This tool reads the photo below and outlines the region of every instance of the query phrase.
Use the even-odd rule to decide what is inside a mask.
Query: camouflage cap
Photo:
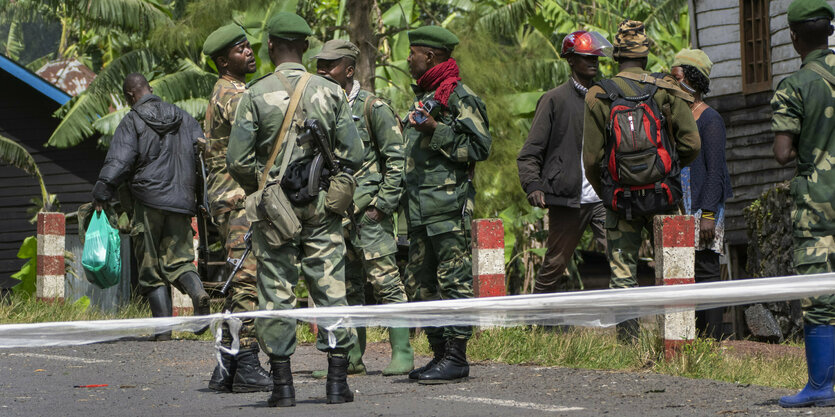
[[[824,0],[795,0],[788,6],[787,13],[787,18],[789,23],[797,23],[825,18],[832,20],[835,16],[835,12],[831,6]]]
[[[305,38],[314,34],[307,22],[301,17],[294,13],[286,12],[279,12],[270,17],[266,25],[267,32],[271,36],[289,40]]]
[[[619,24],[618,32],[615,37],[614,45],[614,51],[613,56],[616,58],[640,58],[648,56],[649,52],[649,39],[646,37],[643,23],[639,21],[629,20],[625,20]]]
[[[429,25],[431,26],[424,26],[408,32],[409,41],[411,46],[425,46],[452,51],[459,42],[459,39],[450,31],[442,27]]]
[[[340,39],[335,39],[326,42],[319,53],[314,56],[314,59],[331,60],[339,59],[345,57],[349,57],[356,60],[359,54],[359,48],[352,43],[348,41]]]
[[[705,76],[709,78],[713,64],[709,57],[701,49],[691,49],[685,48],[675,55],[673,62],[671,67],[686,65],[694,67]]]
[[[246,40],[247,40],[246,34],[242,28],[236,24],[228,24],[217,29],[208,36],[204,42],[202,52],[206,55],[212,57],[221,52],[227,47],[236,45]]]

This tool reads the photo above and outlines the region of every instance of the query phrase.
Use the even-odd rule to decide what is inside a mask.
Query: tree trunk
[[[370,21],[370,17],[375,1],[373,0],[348,0],[346,6],[349,18],[349,25],[348,30],[351,41],[359,48],[360,52],[356,65],[356,73],[355,77],[360,83],[363,88],[374,93],[374,86],[375,66],[378,44],[378,40]]]

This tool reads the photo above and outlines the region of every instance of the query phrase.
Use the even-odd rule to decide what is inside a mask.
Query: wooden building
[[[714,63],[711,75],[711,91],[705,100],[723,116],[727,131],[726,153],[734,197],[726,203],[726,239],[729,249],[730,271],[732,278],[746,277],[744,260],[748,239],[742,210],[773,185],[791,178],[794,173],[794,163],[782,167],[775,161],[772,150],[773,134],[770,130],[771,116],[770,100],[778,83],[798,69],[801,62],[791,43],[786,13],[790,0],[689,0],[693,48],[701,48]]]
[[[96,148],[95,141],[87,141],[75,147],[66,149],[46,148],[45,143],[60,121],[51,115],[72,97],[68,94],[4,56],[0,55],[0,84],[4,92],[0,95],[0,134],[19,143],[33,155],[43,176],[48,192],[57,195],[61,211],[65,213],[74,212],[80,204],[91,201],[91,192],[106,153]],[[17,271],[24,262],[15,256],[24,238],[35,234],[35,225],[28,221],[31,217],[26,210],[32,207],[31,198],[40,196],[39,185],[35,179],[19,169],[0,163],[0,239],[0,277],[7,277]],[[74,222],[68,222],[67,235],[76,234],[76,227]]]

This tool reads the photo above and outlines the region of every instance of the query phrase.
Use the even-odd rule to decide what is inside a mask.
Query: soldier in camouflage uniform
[[[359,186],[354,194],[355,216],[360,224],[348,227],[349,235],[346,239],[347,250],[346,283],[347,300],[350,305],[365,305],[365,283],[370,282],[379,301],[385,304],[408,302],[395,259],[396,245],[392,215],[397,208],[402,190],[401,185],[404,161],[403,152],[403,139],[398,118],[390,107],[371,93],[360,88],[360,83],[354,79],[355,63],[360,50],[350,42],[339,39],[328,41],[316,56],[318,73],[333,78],[345,91],[365,149],[363,166],[355,175]],[[383,371],[383,375],[405,375],[414,368],[414,354],[409,342],[409,328],[390,328],[390,341],[392,352],[392,361]],[[365,349],[365,328],[357,328],[358,343],[354,345],[349,353],[349,373],[364,374],[366,370],[361,358]]]
[[[607,253],[611,268],[610,288],[628,288],[637,286],[637,269],[638,251],[642,242],[642,229],[652,233],[653,215],[634,215],[631,220],[607,207],[605,223],[607,238]],[[606,91],[599,85],[594,85],[587,93],[585,99],[585,111],[583,157],[586,177],[599,196],[603,197],[602,174],[601,164],[606,146],[606,128],[609,124],[610,100],[598,97]],[[675,145],[681,166],[685,166],[695,159],[700,149],[700,140],[697,126],[685,97],[692,103],[692,97],[677,88],[678,82],[671,76],[664,76],[663,81],[667,87],[660,85],[653,98],[660,108],[668,104],[671,114],[672,132],[667,132]],[[637,91],[623,78],[636,75],[650,75],[645,69],[649,52],[649,39],[645,36],[643,22],[626,20],[620,24],[614,43],[614,57],[619,64],[621,73],[612,79],[627,95],[634,95]],[[638,335],[638,320],[628,320],[617,325],[620,340],[634,340]]]
[[[797,159],[797,172],[791,183],[790,190],[794,203],[792,211],[794,254],[794,266],[798,274],[810,274],[832,272],[835,261],[835,205],[832,198],[835,193],[835,113],[833,107],[835,92],[835,53],[828,48],[828,37],[833,34],[832,20],[835,13],[825,0],[794,0],[788,8],[787,14],[793,46],[802,58],[801,69],[780,82],[771,103],[773,111],[772,130],[775,134],[774,151],[777,161],[783,165]],[[834,406],[833,380],[835,367],[835,295],[826,295],[803,300],[805,346],[809,378],[808,384],[798,394],[781,398],[779,404],[784,407]]]
[[[203,53],[212,58],[220,75],[214,87],[206,113],[204,128],[208,145],[204,155],[208,172],[207,184],[210,215],[217,226],[226,250],[227,257],[240,258],[245,250],[244,236],[249,228],[244,208],[244,191],[232,178],[227,171],[225,157],[231,128],[238,102],[244,91],[246,74],[255,72],[256,66],[254,54],[243,29],[235,24],[229,24],[218,29],[208,36],[203,46]],[[238,392],[269,391],[272,387],[272,381],[268,373],[261,366],[258,356],[259,348],[254,327],[254,319],[245,319],[240,330],[240,350],[236,356],[221,351],[221,364],[216,365],[209,383],[209,388],[214,390]],[[257,310],[256,274],[256,261],[254,256],[249,256],[235,277],[227,295],[224,310],[232,313]],[[227,348],[231,347],[232,339],[228,326],[224,323],[222,344]]]
[[[470,227],[475,191],[471,182],[475,162],[488,159],[491,142],[485,105],[476,94],[461,82],[457,64],[450,56],[459,39],[446,29],[436,26],[424,26],[408,33],[410,43],[409,70],[418,83],[412,87],[416,95],[405,131],[406,146],[405,193],[402,200],[408,223],[410,247],[404,282],[412,301],[473,298]],[[449,326],[424,329],[435,356],[427,365],[411,372],[408,377],[426,384],[462,381],[469,375],[469,368],[466,357],[466,344],[472,333],[470,326]]]
[[[364,154],[362,144],[343,91],[336,84],[317,76],[311,76],[305,88],[299,85],[299,80],[308,75],[301,63],[312,31],[305,21],[295,14],[281,12],[271,17],[267,23],[269,53],[277,71],[252,82],[240,100],[231,133],[227,156],[228,171],[249,195],[258,190],[260,178],[277,139],[291,97],[296,88],[303,88],[301,98],[284,141],[266,180],[279,177],[287,148],[287,171],[306,172],[314,153],[314,145],[309,142],[296,143],[305,132],[302,125],[305,119],[315,119],[319,121],[336,157],[346,166],[356,171],[360,168]],[[293,205],[292,209],[301,224],[300,234],[293,239],[278,246],[268,245],[269,221],[259,218],[261,210],[248,212],[253,223],[252,245],[257,262],[257,284],[259,307],[264,310],[291,309],[296,305],[295,287],[299,278],[299,263],[311,298],[316,306],[345,306],[345,245],[342,233],[342,217],[325,208],[326,191],[321,190],[308,203]],[[267,403],[271,406],[293,406],[296,402],[289,360],[296,346],[296,319],[256,319],[256,330],[271,363],[273,378],[273,392]],[[334,403],[353,401],[353,395],[347,384],[347,351],[352,342],[352,333],[343,327],[332,330],[333,345],[329,345],[328,331],[319,326],[317,349],[328,353],[327,402]]]

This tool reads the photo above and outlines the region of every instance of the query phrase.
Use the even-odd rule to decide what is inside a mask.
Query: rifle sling
[[[829,72],[817,62],[812,61],[806,64],[805,67],[821,76],[825,80],[834,86],[835,86],[835,76]]]
[[[266,165],[263,173],[259,182],[259,190],[264,189],[271,170],[273,166],[282,144],[288,135],[298,104],[312,74],[305,72],[301,76],[296,86],[292,91],[292,95],[281,126],[275,138],[275,144]],[[293,150],[292,148],[295,143],[291,141],[291,146],[285,152],[279,175],[276,181],[280,181],[283,176],[291,154]],[[284,84],[286,89],[289,84],[283,74],[276,72],[279,79]]]
[[[677,86],[665,80],[654,77],[649,74],[639,74],[624,71],[616,75],[619,77],[636,81],[643,83],[653,84],[668,91],[669,93],[690,103],[694,102],[694,97],[690,94],[682,90]]]

